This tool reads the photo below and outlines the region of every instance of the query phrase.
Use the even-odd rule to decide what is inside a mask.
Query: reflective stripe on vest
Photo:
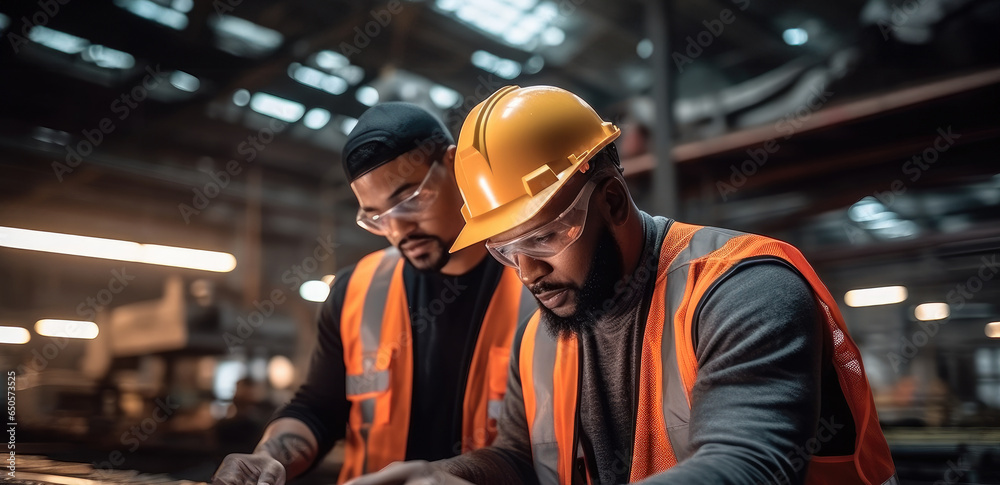
[[[346,394],[351,403],[346,441],[345,461],[340,477],[341,482],[360,475],[378,470],[392,462],[405,459],[412,395],[413,355],[410,313],[402,275],[404,262],[396,247],[367,255],[357,264],[348,283],[341,315],[341,333],[346,371]],[[496,423],[505,391],[510,346],[518,323],[535,309],[534,300],[526,291],[512,269],[505,267],[484,315],[468,374],[463,401],[462,442],[455,447],[456,454],[489,445],[496,436]],[[448,294],[441,297],[443,304],[466,295]]]
[[[694,326],[701,303],[728,272],[740,265],[760,259],[783,263],[795,269],[808,281],[826,318],[826,336],[833,346],[834,363],[842,390],[851,410],[857,432],[854,454],[842,457],[812,457],[805,481],[811,485],[844,483],[893,484],[894,469],[888,447],[880,429],[870,388],[864,373],[857,348],[848,336],[844,322],[831,295],[799,252],[790,245],[766,237],[673,222],[662,244],[656,263],[656,279],[644,334],[638,384],[639,390],[630,476],[630,481],[637,481],[666,470],[691,455],[688,439],[691,394],[697,375],[698,365],[693,346]],[[525,407],[536,470],[542,484],[569,484],[574,482],[572,464],[576,456],[574,429],[578,410],[575,384],[572,394],[553,392],[559,384],[578,380],[578,357],[573,353],[570,362],[557,355],[562,347],[576,349],[575,336],[563,337],[557,342],[544,331],[538,332],[537,316],[526,330],[521,344],[520,367]],[[548,444],[556,444],[555,454],[549,450]],[[557,356],[547,361],[542,354]]]

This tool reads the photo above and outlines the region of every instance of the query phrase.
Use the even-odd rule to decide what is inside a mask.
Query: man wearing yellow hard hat
[[[458,140],[455,168],[466,224],[451,251],[483,243],[497,260],[514,269],[542,306],[515,336],[498,438],[492,446],[445,461],[398,463],[355,483],[587,483],[755,484],[759,483],[898,484],[859,354],[833,298],[802,255],[789,244],[766,237],[650,216],[636,207],[625,184],[614,141],[620,131],[574,94],[550,86],[512,87],[499,90],[469,113]]]

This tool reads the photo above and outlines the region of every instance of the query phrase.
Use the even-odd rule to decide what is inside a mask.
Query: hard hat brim
[[[606,146],[615,140],[621,132],[616,131],[593,148],[585,159],[580,160],[573,164],[558,175],[558,181],[545,188],[533,196],[524,195],[491,211],[473,218],[467,221],[449,252],[453,253],[507,231],[527,222],[537,214],[572,177],[579,169],[583,165],[588,162]]]

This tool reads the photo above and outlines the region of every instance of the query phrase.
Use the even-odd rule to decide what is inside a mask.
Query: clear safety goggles
[[[497,242],[487,240],[486,245],[490,253],[502,264],[517,268],[517,255],[521,254],[536,259],[549,258],[559,254],[572,244],[577,241],[583,232],[588,213],[591,196],[597,184],[594,180],[590,180],[586,184],[571,205],[553,221],[545,225],[509,241]]]
[[[446,170],[440,162],[433,162],[422,182],[411,192],[403,197],[399,202],[389,209],[381,213],[375,214],[359,209],[356,219],[357,224],[368,231],[378,235],[386,235],[389,231],[389,218],[414,221],[426,217],[425,213],[431,206],[437,198],[442,184],[446,175]]]

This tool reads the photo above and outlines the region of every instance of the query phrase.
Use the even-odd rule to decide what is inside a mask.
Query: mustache
[[[571,290],[579,290],[579,288],[575,285],[567,283],[564,284],[547,282],[541,282],[529,287],[528,288],[531,293],[536,296],[542,293],[552,291],[568,289]]]
[[[400,241],[397,245],[401,247],[407,243],[416,241],[427,240],[437,240],[441,239],[431,235],[421,234],[417,234],[415,235],[411,235]]]

